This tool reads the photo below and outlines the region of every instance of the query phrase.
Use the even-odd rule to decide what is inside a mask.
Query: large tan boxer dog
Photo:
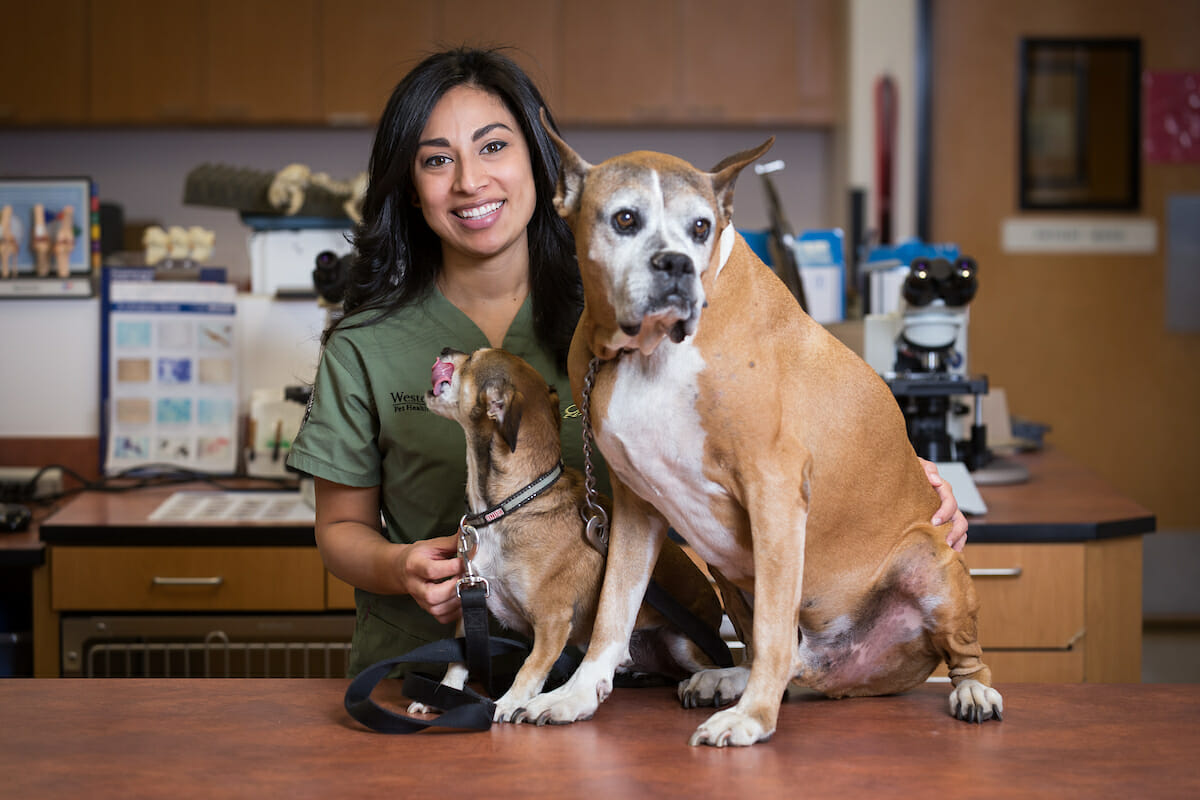
[[[728,158],[707,174],[669,155],[638,151],[591,166],[551,132],[563,160],[555,204],[574,231],[586,305],[573,342],[569,365],[575,397],[582,407],[585,376],[594,357],[600,360],[590,395],[591,423],[613,479],[614,505],[609,560],[597,619],[586,658],[566,685],[531,700],[520,718],[538,724],[588,719],[611,691],[614,669],[624,655],[639,602],[669,522],[714,570],[729,614],[750,653],[750,667],[699,673],[679,687],[685,705],[717,704],[741,696],[736,705],[713,714],[695,731],[690,744],[747,745],[770,738],[789,679],[835,697],[897,693],[922,682],[943,659],[953,682],[950,713],[969,722],[1002,717],[1002,697],[992,687],[976,633],[977,599],[962,557],[945,544],[946,530],[929,524],[939,503],[906,436],[901,410],[884,383],[866,364],[804,313],[784,286],[731,227],[733,186],[740,170],[768,150],[773,140]]]

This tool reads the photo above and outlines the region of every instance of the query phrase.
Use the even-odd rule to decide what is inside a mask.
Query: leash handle
[[[403,686],[405,696],[445,710],[443,714],[431,719],[420,719],[396,713],[377,704],[371,697],[374,690],[396,666],[406,663],[461,663],[466,661],[466,645],[463,639],[445,639],[422,646],[404,655],[380,661],[363,670],[350,683],[344,697],[344,706],[351,717],[372,731],[387,734],[411,734],[430,728],[441,728],[478,731],[490,729],[494,712],[494,702],[467,687],[460,690],[445,686],[428,676],[417,673],[406,676]],[[526,647],[519,642],[494,636],[489,641],[492,656],[524,651]]]

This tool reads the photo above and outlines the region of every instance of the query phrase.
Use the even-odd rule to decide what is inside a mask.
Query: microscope
[[[904,304],[895,349],[894,371],[884,376],[903,411],[910,440],[919,456],[933,462],[961,461],[973,472],[990,462],[980,400],[989,388],[986,376],[969,376],[963,373],[964,354],[962,342],[967,319],[967,307],[978,289],[977,266],[972,258],[919,257],[913,260],[902,288]],[[951,414],[965,410],[953,397],[974,394],[974,417],[969,439],[959,440],[950,434],[949,423]]]

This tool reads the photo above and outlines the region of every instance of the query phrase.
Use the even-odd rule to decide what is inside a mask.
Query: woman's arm
[[[382,533],[378,486],[361,488],[347,486],[316,478],[316,542],[325,566],[337,577],[356,587],[378,594],[410,594],[424,610],[443,623],[455,621],[461,614],[455,579],[462,572],[457,553],[457,537],[452,535],[405,545],[391,542]]]
[[[919,459],[930,482],[937,491],[941,504],[932,521],[935,526],[951,520],[952,527],[947,536],[947,544],[957,551],[962,551],[966,543],[968,524],[966,517],[958,507],[949,483],[941,477],[935,464],[924,459]]]

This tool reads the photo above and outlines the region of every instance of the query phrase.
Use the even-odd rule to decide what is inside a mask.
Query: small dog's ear
[[[733,190],[736,179],[743,168],[766,153],[774,143],[773,135],[761,145],[732,155],[724,159],[710,171],[714,193],[724,218],[716,228],[721,231],[725,225],[733,219]]]
[[[511,451],[515,453],[524,397],[509,381],[494,381],[488,383],[483,390],[486,396],[487,414],[489,418],[496,422],[500,434]]]
[[[577,211],[582,194],[586,176],[592,165],[580,157],[554,130],[547,117],[544,108],[540,112],[541,123],[558,151],[560,160],[556,190],[553,203],[560,216],[568,219]]]

